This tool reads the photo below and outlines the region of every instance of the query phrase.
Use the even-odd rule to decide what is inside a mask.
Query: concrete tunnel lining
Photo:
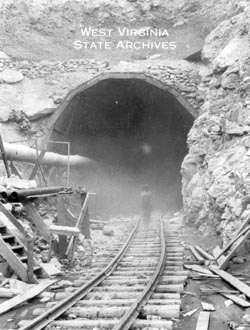
[[[97,192],[99,196],[101,208],[111,210],[111,205],[119,212],[138,209],[138,195],[143,184],[149,183],[155,193],[155,207],[164,208],[164,204],[171,206],[181,206],[181,184],[180,169],[182,160],[187,152],[186,143],[187,134],[191,127],[196,113],[192,106],[174,89],[151,77],[137,73],[109,73],[100,75],[81,85],[69,93],[50,122],[48,136],[50,140],[62,140],[71,142],[71,153],[77,153],[94,159],[101,164],[102,170],[96,173],[84,172],[75,174],[73,182]],[[64,152],[55,148],[52,151]]]

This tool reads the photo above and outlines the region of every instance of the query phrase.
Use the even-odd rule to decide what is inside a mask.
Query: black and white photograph
[[[0,0],[0,330],[250,330],[250,0]]]

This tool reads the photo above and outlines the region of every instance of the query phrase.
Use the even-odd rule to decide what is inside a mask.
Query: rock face
[[[250,5],[244,7],[244,12],[223,22],[207,37],[202,55],[207,67],[200,71],[201,81],[199,88],[205,96],[204,103],[200,109],[200,115],[196,120],[188,136],[189,153],[182,165],[184,207],[186,215],[186,221],[196,223],[201,226],[212,224],[221,235],[225,243],[250,211],[245,211],[242,216],[244,195],[250,191],[250,142],[249,138],[250,128],[250,39]]]
[[[183,19],[181,12],[187,17],[189,13],[193,13],[201,9],[204,5],[202,1],[198,0],[179,0],[170,2],[161,0],[120,0],[118,1],[114,0],[78,1],[74,0],[70,1],[63,0],[39,1],[32,1],[22,0],[18,6],[13,0],[5,0],[2,5],[5,10],[5,14],[7,17],[9,12],[16,12],[24,15],[26,21],[30,20],[31,25],[35,26],[40,29],[50,31],[54,28],[61,27],[68,21],[72,23],[71,29],[74,30],[75,25],[86,17],[91,16],[95,21],[100,22],[110,20],[124,22],[143,21],[157,19],[160,17],[164,17],[180,26]],[[25,12],[23,13],[23,8],[25,8]]]

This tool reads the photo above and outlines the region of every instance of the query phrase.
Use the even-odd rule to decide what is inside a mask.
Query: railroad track
[[[20,328],[18,330],[61,329],[71,329],[78,328],[85,329],[102,328],[116,330],[127,330],[131,328],[139,329],[150,326],[159,328],[172,329],[173,323],[172,318],[179,318],[180,308],[180,295],[183,290],[184,282],[187,276],[187,272],[182,270],[183,264],[183,248],[180,244],[180,224],[171,223],[164,224],[160,219],[156,225],[147,227],[142,223],[138,222],[121,250],[107,267],[99,274],[60,302]]]

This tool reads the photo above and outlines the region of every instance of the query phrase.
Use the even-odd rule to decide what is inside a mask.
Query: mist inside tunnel
[[[180,170],[182,161],[187,152],[186,138],[194,119],[192,115],[178,97],[177,93],[173,94],[166,88],[162,88],[143,79],[132,78],[128,79],[111,78],[98,81],[87,88],[80,90],[70,100],[56,123],[66,135],[67,139],[71,144],[71,153],[83,155],[94,159],[99,165],[95,168],[72,173],[71,179],[74,186],[82,186],[89,190],[97,193],[97,205],[98,211],[110,215],[136,212],[140,211],[140,193],[144,184],[149,184],[153,195],[153,208],[162,211],[181,207],[181,179]]]

